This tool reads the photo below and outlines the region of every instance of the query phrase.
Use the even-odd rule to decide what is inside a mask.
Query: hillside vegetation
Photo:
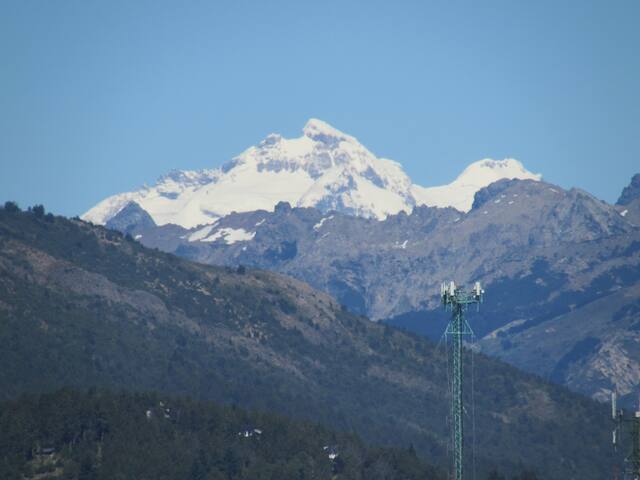
[[[49,394],[22,397],[18,400],[0,403],[0,479],[110,479],[201,480],[332,479],[336,480],[407,479],[444,479],[443,475],[419,460],[413,449],[369,449],[354,435],[336,433],[314,424],[294,421],[275,415],[154,394],[113,393],[93,390],[86,392],[64,390]]]
[[[265,271],[204,266],[146,248],[127,236],[79,221],[46,215],[41,211],[23,212],[5,208],[0,211],[0,364],[11,368],[0,368],[0,395],[7,400],[24,393],[50,391],[62,386],[122,388],[135,391],[152,390],[279,412],[296,418],[314,420],[340,430],[355,431],[368,442],[403,447],[413,444],[419,457],[444,466],[447,461],[447,417],[446,359],[443,351],[425,339],[350,314],[328,296],[299,281]],[[508,474],[531,466],[544,478],[600,478],[610,471],[611,457],[607,408],[484,356],[475,356],[475,402],[477,462],[480,473],[497,466]],[[466,369],[471,370],[470,356],[466,356]]]
[[[203,263],[234,266],[243,265],[271,270],[297,278],[331,295],[353,312],[438,339],[444,329],[438,295],[440,282],[453,280],[462,285],[481,280],[487,291],[485,307],[472,319],[481,351],[601,401],[608,399],[612,390],[617,389],[625,406],[635,406],[640,385],[640,334],[635,324],[640,303],[640,221],[636,220],[640,203],[640,176],[636,176],[622,194],[618,205],[610,205],[579,189],[568,190],[542,181],[502,179],[476,192],[472,208],[464,213],[452,208],[416,207],[409,216],[403,212],[380,221],[312,208],[293,208],[281,202],[272,212],[263,210],[231,214],[209,225],[188,230],[174,225],[156,226],[141,206],[131,203],[108,222],[107,226],[136,236],[144,244]],[[573,328],[575,318],[580,318],[580,329]]]

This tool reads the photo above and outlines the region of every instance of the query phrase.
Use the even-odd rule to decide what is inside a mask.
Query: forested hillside
[[[619,205],[610,205],[582,190],[564,188],[542,181],[503,179],[477,191],[473,207],[467,213],[450,208],[416,207],[411,214],[400,213],[379,221],[311,208],[293,208],[281,202],[273,212],[264,210],[231,214],[206,225],[186,230],[175,225],[156,226],[141,207],[131,203],[106,225],[136,236],[141,243],[200,262],[235,267],[241,264],[276,271],[301,280],[335,297],[354,312],[439,339],[444,325],[439,303],[439,283],[451,280],[461,284],[481,281],[487,291],[485,308],[472,320],[481,351],[603,402],[616,388],[624,405],[635,405],[640,379],[640,358],[636,349],[640,339],[635,323],[640,297],[640,222],[634,220],[638,204],[638,176],[624,192]],[[573,328],[575,318],[581,318],[579,331]]]
[[[0,403],[0,479],[63,479],[102,480],[128,479],[179,480],[303,480],[307,479],[362,480],[386,479],[427,480],[444,479],[444,475],[419,460],[413,449],[375,449],[366,447],[355,435],[332,432],[315,424],[292,421],[281,416],[154,394],[113,393],[102,391],[78,392],[63,390],[50,394],[22,397],[18,400]]]
[[[144,247],[130,237],[79,221],[44,214],[42,208],[23,213],[10,205],[0,211],[0,365],[0,394],[7,400],[26,392],[52,391],[62,386],[123,388],[136,391],[153,390],[274,411],[297,418],[314,420],[340,430],[355,431],[367,442],[403,447],[413,444],[418,455],[431,463],[447,464],[448,406],[445,352],[426,340],[351,314],[329,297],[296,280],[265,271],[204,266]],[[479,354],[473,363],[476,381],[475,405],[476,445],[478,470],[485,473],[496,466],[508,474],[530,467],[537,469],[543,478],[600,478],[609,472],[612,460],[607,407]],[[465,358],[467,371],[472,371],[471,356]]]

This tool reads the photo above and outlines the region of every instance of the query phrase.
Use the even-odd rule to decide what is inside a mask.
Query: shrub
[[[21,210],[16,202],[10,201],[6,201],[4,205],[5,212],[6,211],[10,213],[16,213],[21,211]]]
[[[39,204],[40,205],[35,205],[30,209],[37,218],[43,218],[45,214],[45,210],[43,205]]]

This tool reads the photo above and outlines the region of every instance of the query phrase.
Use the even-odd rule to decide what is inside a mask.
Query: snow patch
[[[189,234],[188,241],[190,242],[199,241],[203,239],[209,235],[214,226],[213,225],[209,225],[197,231],[190,235]]]
[[[322,227],[325,222],[325,221],[333,219],[334,217],[332,214],[331,216],[323,218],[316,224],[313,227],[314,230],[317,231]]]
[[[241,228],[235,229],[227,227],[225,228],[221,228],[211,235],[199,241],[206,242],[214,242],[219,239],[223,239],[224,242],[229,245],[233,244],[237,242],[253,240],[256,232],[248,232]]]
[[[200,229],[188,236],[188,241],[191,242],[200,241],[207,237],[215,226],[215,222],[214,224],[208,225]]]
[[[624,210],[621,212],[620,213],[621,216],[624,217],[627,215],[628,211],[626,208],[625,210]]]

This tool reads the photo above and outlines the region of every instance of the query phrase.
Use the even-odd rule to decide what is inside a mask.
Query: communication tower
[[[612,443],[616,450],[622,436],[623,427],[627,427],[628,433],[631,437],[631,451],[625,458],[624,480],[640,480],[640,401],[637,409],[629,419],[625,418],[622,409],[617,409],[617,394],[614,390],[611,395],[611,413],[612,419],[615,423],[615,427],[612,433]]]
[[[465,317],[465,313],[469,305],[482,303],[484,291],[477,281],[471,291],[457,287],[452,280],[449,284],[443,283],[441,287],[441,301],[444,308],[453,312],[444,334],[452,339],[452,348],[451,395],[451,416],[454,480],[463,480],[463,453],[464,443],[463,416],[464,412],[463,399],[463,367],[462,362],[463,336],[474,334]]]

